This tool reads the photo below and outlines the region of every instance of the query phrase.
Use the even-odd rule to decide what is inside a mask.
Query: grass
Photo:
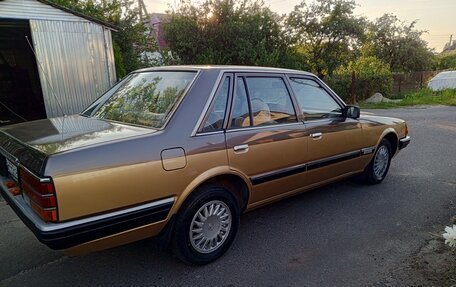
[[[449,89],[441,91],[434,92],[429,89],[423,89],[421,90],[407,93],[403,95],[403,99],[399,102],[391,102],[369,103],[360,103],[361,108],[374,109],[384,109],[402,107],[408,106],[425,105],[439,105],[456,106],[456,89]]]

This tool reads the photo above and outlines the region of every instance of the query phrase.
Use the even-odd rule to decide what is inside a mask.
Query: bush
[[[377,92],[379,92],[386,96],[390,95],[392,91],[393,81],[393,75],[388,65],[377,58],[372,56],[367,57],[363,56],[354,61],[349,63],[346,67],[339,67],[334,73],[332,77],[328,82],[328,83],[340,97],[346,100],[350,99],[352,76],[353,71],[356,73],[356,79],[355,92],[357,101],[364,100]]]
[[[447,53],[443,54],[442,54],[437,57],[437,69],[442,70],[452,70],[456,69],[456,51],[455,51]]]

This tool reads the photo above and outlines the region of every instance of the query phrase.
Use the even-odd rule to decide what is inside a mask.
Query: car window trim
[[[293,108],[296,118],[296,123],[301,122],[299,112],[301,108],[297,109],[294,97],[292,93],[291,86],[288,85],[288,80],[285,73],[278,73],[256,72],[238,72],[234,73],[235,85],[233,89],[233,95],[230,107],[230,112],[229,117],[228,124],[225,131],[232,130],[237,130],[241,129],[250,128],[266,127],[283,125],[290,124],[295,124],[295,123],[277,124],[273,124],[265,126],[253,126],[253,117],[251,109],[251,106],[247,82],[244,78],[252,77],[275,78],[281,78],[284,83],[290,99],[292,103]],[[233,105],[234,97],[237,86],[237,78],[242,77],[245,85],[247,96],[251,125],[250,127],[236,128],[231,128],[232,116],[232,112],[231,110]]]
[[[343,109],[347,105],[326,83],[316,76],[312,75],[295,74],[291,73],[290,74],[286,74],[286,76],[291,85],[292,78],[297,78],[301,79],[312,80],[318,83]]]
[[[195,126],[191,134],[192,137],[197,135],[199,129],[202,124],[204,118],[212,102],[212,100],[215,96],[217,90],[222,78],[225,73],[224,71],[219,71],[219,73],[216,80],[215,81],[208,99],[207,100],[204,107],[202,112],[199,117]]]
[[[233,79],[233,74],[231,73],[224,73],[221,78],[217,85],[215,85],[216,89],[214,94],[207,109],[204,113],[202,113],[204,116],[197,130],[196,135],[213,133],[218,132],[223,132],[226,122],[228,107],[231,99]],[[220,91],[223,87],[224,83],[227,78],[230,78],[229,85],[227,101],[225,107],[225,112],[223,120],[223,124],[221,129],[216,131],[208,132],[202,132],[203,127],[211,113],[216,101],[216,97]]]
[[[239,77],[242,81],[243,82],[246,95],[248,108],[249,114],[250,127],[252,127],[254,122],[253,119],[253,115],[251,101],[250,93],[247,82],[244,76],[236,76],[236,80]],[[230,127],[232,122],[230,120]],[[233,94],[234,96],[234,93]]]
[[[299,73],[299,71],[295,71],[283,72],[279,73],[276,71],[271,71],[251,72],[240,69],[234,68],[229,68],[220,70],[211,92],[206,102],[202,112],[191,134],[191,137],[204,135],[209,134],[223,133],[226,130],[228,130],[229,121],[231,120],[231,106],[235,89],[235,82],[236,75],[254,75],[275,76],[279,75],[283,77],[293,102],[295,111],[298,117],[298,123],[303,121],[302,112],[293,93],[293,91],[289,83],[289,76],[299,77],[303,78],[307,77],[312,78],[316,78],[310,74],[304,73],[306,72]],[[208,110],[220,82],[222,78],[225,73],[233,73],[233,83],[232,92],[230,95],[231,99],[229,101],[229,108],[227,112],[228,117],[225,122],[224,131],[209,132],[207,133],[198,133],[198,130]],[[340,98],[340,100],[345,106],[345,104]],[[322,85],[329,89],[326,85]],[[301,117],[299,116],[301,113]]]
[[[312,80],[318,84],[336,103],[336,104],[340,106],[342,112],[346,105],[344,101],[322,81],[317,77],[316,76],[304,75],[287,74],[287,79],[290,83],[290,87],[297,102],[300,112],[301,110],[302,116],[302,121],[305,123],[310,122],[325,121],[338,119],[343,118],[342,114],[341,117],[337,117],[329,119],[328,119],[306,120],[306,118],[300,106],[296,95],[294,91],[291,87],[291,82],[294,78],[306,80]]]
[[[230,133],[243,131],[261,129],[271,129],[289,126],[293,126],[298,125],[303,126],[304,123],[301,121],[296,121],[298,122],[289,123],[277,124],[273,125],[257,126],[253,126],[238,128],[227,129],[227,130],[223,132],[227,133]]]

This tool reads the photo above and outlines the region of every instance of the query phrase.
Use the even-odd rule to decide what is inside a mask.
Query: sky
[[[354,12],[358,15],[362,15],[372,20],[376,19],[385,13],[392,13],[399,17],[399,19],[409,22],[418,20],[416,28],[420,30],[424,30],[429,31],[423,35],[423,39],[427,41],[430,48],[434,48],[436,52],[442,52],[444,45],[449,41],[451,33],[456,41],[456,0],[356,0],[358,6]],[[295,5],[299,4],[302,0],[264,0],[265,4],[274,11],[280,14],[286,14],[293,10]],[[169,5],[176,5],[179,0],[144,0],[149,13],[158,12],[164,12],[168,9]]]

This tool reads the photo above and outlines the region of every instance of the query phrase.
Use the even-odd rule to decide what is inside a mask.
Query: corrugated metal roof
[[[113,25],[75,11],[55,4],[45,0],[4,0],[0,2],[0,18],[19,19],[34,19],[71,21],[88,22],[86,21],[94,22],[114,30],[118,30],[118,28]]]
[[[428,84],[428,88],[429,88],[434,91],[438,91],[446,89],[456,89],[456,71],[446,71],[438,74],[433,78],[432,78]]]
[[[36,19],[51,20],[74,21],[81,21],[85,22],[89,20],[61,10],[35,0],[5,0],[0,2],[0,18],[21,19]]]

